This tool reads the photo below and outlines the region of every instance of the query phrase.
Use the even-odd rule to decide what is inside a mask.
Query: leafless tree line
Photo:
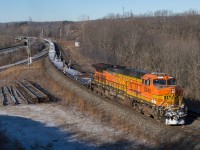
[[[73,34],[72,32],[77,31],[77,27],[74,22],[67,21],[53,22],[31,22],[25,21],[23,22],[4,23],[1,23],[0,26],[0,38],[4,39],[9,38],[14,38],[17,36],[25,36],[42,37],[46,37],[51,38],[57,40],[59,40],[61,35],[62,36],[61,39],[65,40],[70,37],[71,38],[73,37],[69,36]]]
[[[27,55],[27,50],[24,46],[24,48],[22,48],[18,50],[12,51],[8,53],[1,53],[0,56],[0,66],[2,66],[15,63],[22,60],[27,59],[28,55],[27,57],[28,53]],[[37,40],[37,42],[32,45],[31,46],[31,52],[32,56],[33,56],[40,51],[45,48],[44,43],[43,45],[43,41]]]
[[[200,100],[200,27],[200,15],[195,11],[191,10],[187,12],[179,14],[174,14],[169,11],[157,11],[153,16],[149,15],[137,16],[131,16],[124,18],[117,16],[111,16],[104,19],[93,21],[85,21],[83,26],[80,27],[82,44],[82,53],[89,57],[93,58],[97,62],[101,62],[124,65],[129,67],[157,72],[164,72],[174,76],[178,79],[178,84],[185,88],[185,95],[187,98]]]
[[[56,40],[62,39],[63,40],[75,40],[78,35],[81,42],[81,51],[84,55],[94,59],[94,62],[101,62],[124,65],[128,67],[152,71],[165,72],[176,77],[180,86],[185,87],[185,96],[191,99],[195,99],[200,100],[200,89],[199,91],[200,83],[200,47],[199,43],[200,39],[200,17],[199,12],[192,10],[179,14],[175,14],[170,11],[164,10],[138,16],[136,16],[131,13],[125,13],[124,16],[111,14],[103,19],[91,21],[87,19],[83,19],[79,22],[71,22],[67,21],[57,22],[28,22],[6,23],[0,24],[0,39],[6,39],[13,38],[20,35],[27,36],[42,37],[40,36],[52,38]],[[10,43],[6,40],[0,40],[0,47]]]

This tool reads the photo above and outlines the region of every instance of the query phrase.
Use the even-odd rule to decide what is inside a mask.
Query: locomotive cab
[[[180,87],[176,85],[176,79],[166,74],[156,73],[150,73],[152,74],[147,74],[142,77],[142,82],[144,87],[144,91],[143,93],[149,98],[151,103],[155,104],[158,108],[158,113],[163,113],[165,118],[165,123],[170,125],[177,124],[184,124],[185,122],[185,118],[187,110],[184,105],[183,102],[183,91]]]

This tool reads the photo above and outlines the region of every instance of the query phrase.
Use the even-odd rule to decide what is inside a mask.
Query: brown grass
[[[126,118],[121,118],[120,119],[119,114],[114,113],[109,113],[103,109],[101,108],[93,102],[88,100],[83,97],[85,96],[80,96],[79,93],[76,93],[70,89],[66,86],[67,82],[68,82],[62,74],[57,72],[57,70],[53,67],[49,65],[47,65],[46,69],[54,70],[55,71],[46,72],[46,78],[43,79],[43,81],[38,80],[34,80],[44,88],[49,90],[48,91],[55,94],[57,98],[61,99],[64,106],[69,107],[75,107],[76,110],[79,111],[83,112],[94,118],[100,122],[100,123],[114,127],[115,129],[123,131],[126,136],[126,137],[130,137],[133,139],[137,139],[143,141],[147,141],[151,143],[151,144],[155,146],[159,144],[159,143],[157,138],[152,138],[152,135],[148,135],[132,124],[130,124]],[[44,62],[47,63],[47,60]]]
[[[45,60],[39,60],[41,61],[33,62],[33,63],[31,67],[29,68],[25,65],[14,67],[4,71],[0,72],[0,78],[1,86],[5,86],[6,85],[11,84],[16,80],[26,79],[29,80],[33,80],[35,79],[44,77],[43,65],[43,61]]]
[[[109,114],[97,106],[95,106],[88,101],[74,93],[68,89],[63,90],[65,91],[60,91],[59,94],[63,99],[64,96],[64,102],[63,104],[68,107],[75,107],[77,111],[80,111],[86,113],[96,119],[99,120],[100,123],[108,125],[113,127],[124,132],[124,134],[133,138],[133,139],[137,139],[143,141],[148,141],[152,143],[153,145],[157,145],[159,144],[158,139],[150,137],[152,136],[150,135],[146,135],[138,130],[136,127],[131,124],[127,124],[129,123],[127,121],[122,119],[123,118],[119,118],[118,114]]]
[[[34,62],[32,68],[27,68],[27,66],[21,66],[10,69],[0,73],[0,81],[4,81],[2,85],[8,84],[17,80],[25,79],[36,83],[40,85],[49,92],[54,94],[57,98],[59,98],[64,106],[69,107],[75,107],[77,111],[80,111],[86,113],[94,118],[100,122],[100,123],[108,125],[113,127],[124,132],[125,135],[133,138],[133,139],[137,138],[139,140],[148,140],[152,142],[150,143],[157,144],[157,139],[153,139],[149,136],[139,131],[136,127],[131,124],[128,123],[127,120],[120,118],[118,114],[105,112],[106,111],[102,109],[97,105],[84,98],[65,86],[68,83],[63,83],[68,81],[64,80],[62,83],[56,80],[54,79],[56,78],[60,78],[57,76],[54,78],[49,74],[45,72],[46,70],[50,68],[44,68],[44,60],[41,60],[37,62]]]

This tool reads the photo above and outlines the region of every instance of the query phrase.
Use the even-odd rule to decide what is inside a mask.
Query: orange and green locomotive
[[[100,64],[94,64],[93,66],[95,69],[94,77],[92,85],[94,90],[98,93],[107,97],[118,100],[122,103],[126,105],[131,106],[132,108],[137,110],[144,114],[148,115],[158,120],[164,121],[165,123],[170,125],[185,124],[185,117],[187,114],[187,109],[183,102],[183,91],[180,87],[176,85],[176,80],[175,78],[164,73],[158,73],[128,68],[121,66],[109,65],[111,64],[98,63]]]

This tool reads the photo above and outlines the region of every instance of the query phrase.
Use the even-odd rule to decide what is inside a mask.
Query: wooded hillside
[[[153,16],[132,16],[125,18],[114,16],[104,19],[90,22],[88,21],[82,22],[80,27],[81,31],[81,35],[82,45],[84,45],[83,52],[86,56],[92,57],[96,61],[123,65],[134,68],[156,72],[164,72],[174,76],[178,79],[178,84],[184,88],[186,98],[200,100],[200,16],[196,11],[191,11],[181,14],[172,14],[167,11],[159,11]]]
[[[6,40],[12,38],[13,38],[19,35],[27,36],[42,37],[40,36],[51,38],[59,41],[60,39],[65,40],[75,40],[78,36],[82,44],[80,48],[84,56],[92,58],[96,62],[102,62],[123,65],[134,68],[156,72],[164,72],[174,76],[178,79],[178,85],[184,88],[186,98],[196,100],[200,100],[200,14],[197,12],[192,10],[187,12],[179,14],[174,14],[169,11],[158,11],[153,14],[147,15],[135,16],[131,14],[126,15],[128,16],[110,15],[103,19],[90,21],[86,18],[79,22],[61,21],[63,22],[28,22],[8,23],[0,24],[0,47],[4,47],[10,44],[11,40]]]

